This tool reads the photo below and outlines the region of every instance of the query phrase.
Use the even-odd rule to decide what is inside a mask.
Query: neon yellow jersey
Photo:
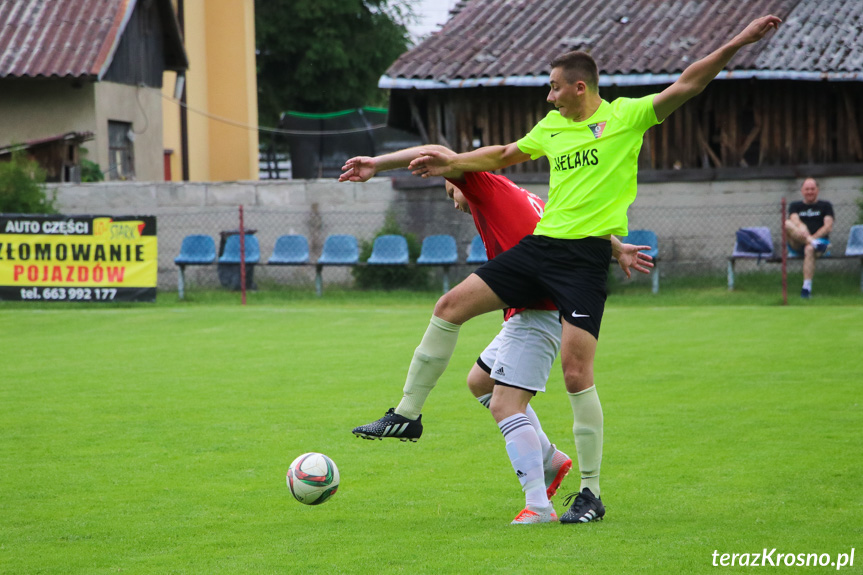
[[[653,107],[654,94],[637,99],[619,98],[610,103],[603,100],[595,113],[585,121],[575,122],[562,117],[557,110],[552,111],[525,136],[516,142],[519,149],[534,159],[547,155],[550,163],[549,199],[543,216],[535,229],[534,234],[558,238],[573,239],[611,234],[625,236],[628,232],[627,210],[637,195],[637,160],[646,130],[659,123]]]

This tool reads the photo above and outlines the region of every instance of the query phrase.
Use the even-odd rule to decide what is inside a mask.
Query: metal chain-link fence
[[[779,203],[737,205],[641,206],[636,202],[629,211],[629,230],[646,229],[656,232],[658,242],[659,258],[655,273],[659,273],[660,286],[673,285],[675,281],[685,280],[688,284],[714,288],[725,286],[727,264],[734,247],[736,229],[763,226],[770,229],[776,253],[780,253],[782,215]],[[258,239],[261,254],[260,261],[252,271],[253,282],[260,290],[285,286],[314,289],[315,265],[327,236],[333,234],[353,234],[360,243],[370,243],[384,224],[388,214],[377,212],[342,211],[335,206],[326,210],[300,210],[254,207],[244,208],[244,228]],[[160,214],[158,218],[159,255],[159,289],[176,289],[178,268],[174,263],[184,237],[190,234],[204,234],[212,236],[219,251],[227,235],[237,232],[239,227],[239,208],[235,207]],[[448,270],[451,282],[459,281],[477,267],[465,263],[468,247],[476,232],[470,216],[453,216],[447,212],[424,213],[420,208],[406,208],[392,213],[402,233],[414,235],[420,243],[427,235],[449,234],[455,237],[459,252],[459,264]],[[299,234],[308,238],[310,264],[299,266],[266,265],[278,237],[287,234]],[[858,207],[854,202],[834,203],[835,223],[831,236],[833,257],[844,255],[850,229],[858,220]],[[187,267],[185,272],[187,288],[204,287],[209,288],[222,286],[216,265]],[[860,275],[860,260],[835,257],[820,261],[817,269]],[[350,267],[327,267],[322,274],[324,284],[354,285]],[[777,273],[780,267],[752,259],[736,263],[738,273],[758,272]],[[430,287],[440,286],[442,268],[430,268]],[[789,273],[800,272],[800,261],[789,263]],[[637,276],[634,281],[649,287],[651,278]]]

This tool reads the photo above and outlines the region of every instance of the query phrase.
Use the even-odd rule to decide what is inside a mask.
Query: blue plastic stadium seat
[[[209,265],[214,263],[216,259],[216,251],[214,239],[208,235],[198,234],[190,234],[183,239],[181,246],[180,253],[175,259],[175,264],[179,267],[178,280],[178,293],[179,299],[184,299],[185,277],[185,266],[190,265]]]
[[[449,266],[457,263],[458,257],[458,252],[455,238],[449,235],[434,235],[425,238],[422,244],[420,256],[417,260],[417,265],[438,265],[443,266],[442,290],[444,294],[449,291]]]
[[[341,234],[335,234],[327,237],[325,241],[321,255],[317,261],[318,265],[354,265],[358,263],[359,257],[358,243],[355,237],[351,235]]]
[[[383,235],[376,238],[373,244],[372,252],[366,263],[370,265],[406,265],[409,261],[408,245],[406,239],[400,235]]]
[[[655,259],[653,260],[659,259],[657,235],[654,231],[645,229],[639,230],[630,230],[629,235],[623,238],[620,238],[621,243],[627,243],[635,245],[649,245],[650,249],[643,252]]]
[[[267,261],[268,265],[302,265],[310,262],[308,239],[304,236],[291,234],[278,237],[274,246],[273,253]]]
[[[852,226],[849,233],[849,237],[846,248],[845,255],[853,257],[863,257],[863,224]]]
[[[765,243],[771,246],[771,250],[768,252],[753,252],[747,251],[741,248],[736,240],[735,243],[732,255],[733,258],[747,258],[768,259],[774,256],[773,245],[773,241],[769,227],[747,227],[742,229],[751,231],[758,235]]]
[[[466,262],[470,264],[481,264],[488,261],[486,250],[480,235],[475,235],[470,244]]]
[[[185,237],[182,242],[180,253],[174,260],[176,265],[207,265],[215,262],[216,254],[215,242],[211,236],[199,234],[192,234]]]
[[[240,238],[239,234],[231,234],[226,240],[223,253],[218,260],[220,264],[240,264]],[[260,249],[258,240],[256,236],[249,234],[245,234],[244,242],[245,244],[245,264],[257,264],[260,259]]]
[[[845,253],[845,257],[861,257],[861,271],[860,288],[863,292],[863,225],[855,225],[851,227]]]
[[[759,263],[764,259],[768,259],[773,258],[775,254],[773,241],[771,233],[768,227],[746,227],[741,229],[751,231],[758,235],[765,243],[771,246],[770,252],[754,252],[743,249],[736,240],[732,254],[728,261],[727,274],[727,282],[729,290],[733,290],[735,277],[734,271],[735,261],[738,259],[755,259]]]
[[[420,256],[417,260],[417,264],[422,265],[451,265],[456,263],[458,258],[457,246],[454,237],[447,235],[434,235],[425,238],[422,244]]]
[[[658,293],[659,289],[659,271],[657,265],[659,260],[658,241],[656,233],[654,231],[646,229],[641,229],[637,230],[630,230],[628,235],[620,239],[621,243],[627,243],[635,245],[646,245],[651,247],[643,252],[653,258],[654,267],[650,273],[652,284],[652,293]]]
[[[352,266],[358,264],[359,260],[359,252],[357,239],[353,235],[343,234],[335,234],[327,236],[321,254],[316,263],[316,273],[315,282],[317,295],[321,297],[323,288],[322,271],[324,266]]]

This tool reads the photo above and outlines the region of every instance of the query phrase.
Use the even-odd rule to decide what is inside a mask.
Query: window
[[[109,169],[106,175],[108,180],[121,180],[134,179],[135,174],[134,163],[134,154],[132,124],[127,122],[109,121]]]

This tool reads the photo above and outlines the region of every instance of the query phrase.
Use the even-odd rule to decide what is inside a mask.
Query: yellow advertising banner
[[[158,253],[155,216],[80,216],[0,214],[0,300],[65,301],[155,301],[158,265]]]

